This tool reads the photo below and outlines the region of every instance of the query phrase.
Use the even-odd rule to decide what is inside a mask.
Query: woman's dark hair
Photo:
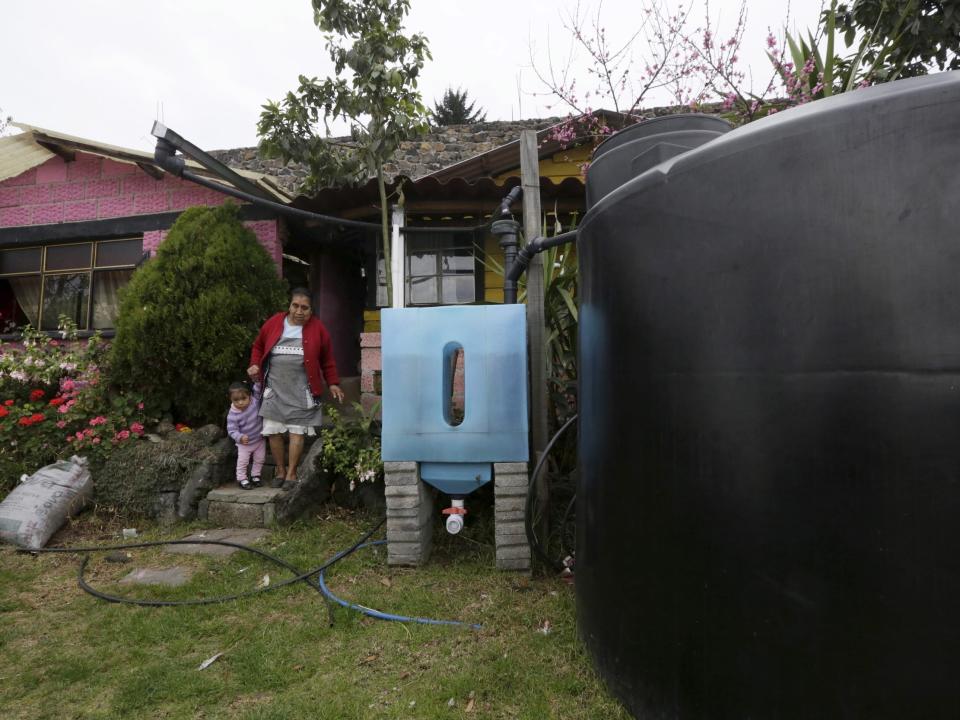
[[[312,297],[311,293],[309,289],[304,287],[296,287],[291,290],[290,294],[290,298],[292,301],[293,297],[300,296],[310,299],[312,305]]]
[[[249,385],[245,382],[241,381],[237,381],[230,384],[228,391],[228,395],[231,395],[235,392],[242,392],[251,396],[252,390]]]

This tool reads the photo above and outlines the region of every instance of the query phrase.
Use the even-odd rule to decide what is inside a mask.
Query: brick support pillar
[[[524,515],[529,480],[527,463],[494,463],[495,501],[495,544],[496,568],[503,570],[515,570],[529,572],[531,568],[531,553],[525,531]]]
[[[384,462],[387,511],[388,565],[418,566],[425,564],[432,548],[432,537],[434,521],[434,509],[433,490],[420,480],[417,462]]]
[[[381,334],[377,333],[364,333],[360,334],[361,354],[361,376],[360,380],[361,398],[361,404],[365,411],[369,413],[381,401],[380,386],[382,371]],[[378,418],[382,416],[382,407],[377,413]]]

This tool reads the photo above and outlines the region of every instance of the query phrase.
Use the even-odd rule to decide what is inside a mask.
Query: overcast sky
[[[154,146],[149,130],[155,118],[207,150],[254,145],[260,105],[296,87],[298,74],[325,76],[330,68],[320,32],[313,26],[310,0],[83,0],[6,0],[0,29],[0,51],[4,57],[0,77],[0,108],[19,121],[104,142],[148,150]],[[414,0],[406,28],[427,34],[433,56],[419,85],[428,106],[449,86],[464,88],[486,111],[488,121],[541,117],[562,114],[534,93],[543,89],[530,65],[531,48],[539,66],[546,67],[548,42],[560,64],[569,44],[560,19],[576,7],[575,0]],[[764,55],[766,28],[780,29],[787,17],[788,0],[750,0],[742,55],[757,76],[765,79],[770,67]],[[626,39],[639,25],[642,0],[604,0],[602,19],[611,40]],[[790,10],[790,30],[816,27],[818,0],[795,0]],[[711,0],[710,11],[723,36],[734,28],[738,1]],[[696,0],[695,22],[703,18],[703,0]],[[582,7],[596,7],[596,0],[581,0]]]

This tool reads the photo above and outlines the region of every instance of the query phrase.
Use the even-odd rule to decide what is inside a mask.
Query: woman
[[[329,333],[320,320],[313,316],[309,291],[303,287],[292,290],[289,310],[274,315],[264,323],[252,347],[248,375],[264,387],[260,412],[263,421],[262,435],[267,437],[276,466],[273,486],[289,490],[296,486],[296,470],[303,449],[304,435],[315,435],[314,427],[321,423],[320,397],[326,382],[333,398],[340,404],[345,396],[340,387]],[[285,462],[284,437],[289,432],[289,463]]]

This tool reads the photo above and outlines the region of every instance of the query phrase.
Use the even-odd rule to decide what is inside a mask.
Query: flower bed
[[[31,473],[43,465],[75,454],[88,457],[94,467],[101,465],[116,446],[139,439],[144,433],[148,419],[142,396],[112,393],[105,380],[105,345],[98,336],[82,341],[77,339],[75,328],[65,321],[61,325],[61,340],[53,339],[28,327],[24,330],[21,343],[0,347],[0,498],[10,491],[21,475]]]

